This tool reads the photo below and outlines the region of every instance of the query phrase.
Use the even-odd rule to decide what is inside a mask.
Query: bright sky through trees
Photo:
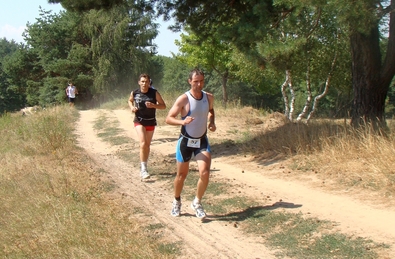
[[[55,13],[59,13],[63,9],[60,4],[49,4],[47,0],[14,0],[12,1],[2,2],[0,6],[0,38],[7,38],[7,40],[13,39],[17,42],[23,42],[22,34],[26,27],[26,22],[34,23],[39,16],[39,5],[45,10],[51,10]],[[154,42],[158,45],[158,54],[171,57],[171,52],[177,53],[178,49],[174,42],[176,39],[180,39],[179,33],[174,33],[167,29],[170,23],[165,23],[159,20],[160,25],[160,33]]]

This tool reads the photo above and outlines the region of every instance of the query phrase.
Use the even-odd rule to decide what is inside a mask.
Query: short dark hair
[[[200,75],[204,76],[204,72],[201,70],[197,68],[195,68],[191,70],[189,76],[190,81],[195,73],[195,75]]]
[[[150,80],[150,76],[147,74],[144,73],[139,76],[139,81],[140,81],[142,77],[147,78],[145,79]]]

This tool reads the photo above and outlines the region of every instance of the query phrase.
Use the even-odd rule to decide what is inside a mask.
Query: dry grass
[[[217,120],[226,130],[221,133],[227,135],[231,144],[235,150],[234,155],[250,154],[257,163],[264,165],[275,162],[282,164],[294,171],[293,177],[304,179],[309,178],[322,182],[327,188],[358,193],[367,191],[374,199],[381,198],[383,203],[392,203],[390,198],[395,196],[395,127],[390,120],[389,124],[389,133],[385,136],[362,131],[353,130],[345,120],[333,120],[315,119],[307,125],[303,123],[291,123],[281,114],[276,112],[271,114],[248,107],[229,106],[225,109],[221,107],[216,108]],[[229,145],[225,145],[224,149],[229,149]],[[217,150],[222,147],[218,145]]]
[[[322,148],[313,154],[305,156],[304,160],[309,159],[311,164],[323,177],[331,179],[340,184],[348,189],[352,188],[372,191],[384,198],[390,198],[394,196],[395,192],[395,172],[394,168],[395,160],[395,137],[394,130],[387,136],[383,136],[357,131],[345,131],[345,130],[332,139],[330,135],[322,139]]]
[[[75,138],[73,134],[73,126],[77,116],[77,111],[66,106],[47,110],[32,116],[7,115],[0,118],[0,151],[2,155],[0,159],[0,224],[1,228],[0,237],[0,258],[173,258],[176,250],[166,249],[166,244],[160,242],[160,237],[147,233],[146,227],[142,225],[134,218],[129,209],[109,199],[109,195],[114,186],[106,177],[104,170],[95,166],[87,155],[75,146]]]

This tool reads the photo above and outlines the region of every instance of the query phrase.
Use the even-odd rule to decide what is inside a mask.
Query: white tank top
[[[68,86],[68,97],[73,98],[75,98],[75,91],[76,93],[75,89],[76,90],[75,86]]]
[[[199,101],[193,97],[189,91],[185,93],[187,95],[189,102],[189,110],[187,116],[194,117],[194,119],[191,123],[184,126],[187,134],[191,137],[195,138],[199,138],[203,136],[207,131],[207,127],[209,107],[209,103],[208,98],[206,92],[202,91],[202,97]]]

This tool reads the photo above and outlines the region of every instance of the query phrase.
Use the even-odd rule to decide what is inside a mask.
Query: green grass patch
[[[124,149],[118,150],[116,153],[119,158],[125,161],[132,162],[130,163],[136,164],[140,162],[139,153],[139,149],[125,148]]]
[[[249,217],[253,216],[254,212],[252,202],[245,197],[232,197],[224,198],[224,194],[220,198],[216,198],[213,200],[211,200],[205,204],[205,209],[217,215],[221,215],[222,220],[232,220],[239,221],[244,220]]]
[[[177,255],[176,256],[181,254],[181,249],[182,243],[180,242],[175,242],[173,243],[166,243],[160,244],[158,248],[158,252],[162,254],[175,255]]]
[[[292,213],[269,211],[261,209],[252,217],[248,217],[246,220],[245,232],[264,237],[265,243],[274,248],[279,249],[278,256],[285,256],[293,258],[377,258],[377,253],[371,248],[374,247],[381,249],[386,247],[382,244],[377,244],[370,240],[350,237],[340,233],[335,232],[332,228],[333,224],[327,221],[322,221],[316,218],[309,218],[300,213],[296,214]]]
[[[248,198],[239,196],[225,197],[229,195],[225,192],[218,196],[210,196],[205,198],[205,209],[216,216],[219,220],[224,221],[237,222],[241,227],[242,231],[250,235],[263,237],[265,243],[277,251],[277,257],[305,258],[378,258],[378,253],[389,247],[387,245],[376,243],[370,240],[348,236],[338,232],[333,229],[334,223],[329,221],[323,221],[317,218],[307,217],[301,213],[292,213],[273,211],[270,206],[262,206]],[[229,185],[228,188],[221,187],[222,191],[231,188]]]
[[[109,144],[117,146],[129,143],[131,139],[125,136],[124,135],[124,131],[119,128],[119,121],[115,119],[110,119],[103,111],[95,121],[94,124],[94,129],[98,130],[97,131],[97,136]]]
[[[159,223],[155,224],[151,224],[146,227],[149,231],[160,229],[164,228],[165,226],[163,224]]]
[[[209,195],[217,196],[226,192],[229,187],[227,184],[220,182],[215,182],[210,180],[208,187],[207,186],[206,194]]]

